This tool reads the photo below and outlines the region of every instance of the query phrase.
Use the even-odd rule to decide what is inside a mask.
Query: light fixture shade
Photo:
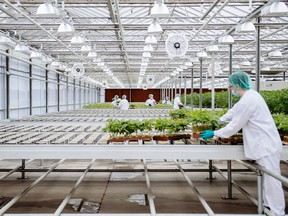
[[[146,47],[145,45],[143,51],[146,52],[152,52],[153,50],[153,46],[151,44],[147,44]]]
[[[232,66],[232,68],[238,70],[236,69],[240,69],[239,65],[236,64]]]
[[[37,8],[36,15],[43,16],[59,16],[60,14],[59,10],[55,7],[49,3],[47,2],[46,2],[42,4]]]
[[[60,62],[56,61],[53,61],[50,66],[52,68],[56,69],[60,67]]]
[[[38,52],[32,51],[31,56],[30,54],[30,58],[38,59],[42,59],[42,54]]]
[[[196,54],[198,59],[204,59],[208,57],[206,52],[204,51],[200,51],[202,52],[199,52]]]
[[[244,33],[255,32],[256,29],[255,28],[254,24],[251,22],[247,22],[243,23],[237,26],[236,27],[235,31],[238,33]]]
[[[230,35],[224,35],[226,36],[219,37],[218,41],[220,45],[221,44],[233,44],[234,42],[234,40],[232,36]]]
[[[83,53],[89,53],[91,51],[91,47],[88,45],[84,45],[82,46],[80,51]]]
[[[193,65],[193,63],[189,61],[187,62],[185,62],[185,66],[190,67],[194,66]]]
[[[157,44],[157,40],[155,36],[154,35],[150,35],[146,37],[145,40],[145,44]]]
[[[22,44],[17,44],[15,48],[15,51],[20,52],[29,52],[29,49],[26,45]]]
[[[169,17],[169,11],[167,6],[161,1],[161,3],[157,3],[155,0],[155,3],[150,12],[150,17],[154,18],[163,17]]]
[[[92,51],[90,51],[87,56],[87,58],[89,58],[93,59],[97,57],[97,53]]]
[[[145,58],[150,58],[151,56],[152,55],[148,52],[143,52],[142,57]]]
[[[78,35],[74,36],[73,36],[71,40],[71,44],[76,44],[74,45],[80,44],[84,44],[85,42],[85,38],[83,38],[80,36],[76,36]]]
[[[159,23],[155,22],[153,22],[153,23],[149,25],[148,30],[148,34],[157,34],[162,33],[163,30],[162,29]]]
[[[206,47],[206,51],[209,52],[213,52],[211,53],[215,52],[218,52],[219,51],[219,47],[216,45],[210,45]]]
[[[53,59],[51,57],[43,56],[42,61],[44,63],[49,64],[53,62]]]
[[[244,66],[251,66],[251,63],[247,60],[243,60],[245,61],[241,62],[241,65]]]
[[[71,34],[75,32],[75,30],[73,26],[67,23],[61,23],[59,27],[58,28],[58,34],[65,35]]]
[[[287,15],[288,11],[288,8],[284,2],[274,2],[270,5],[265,7],[261,10],[261,16],[283,16]]]
[[[276,50],[271,52],[270,53],[269,51],[268,56],[272,58],[275,57],[282,57],[282,54],[280,50]]]
[[[12,40],[9,38],[2,35],[0,35],[0,44],[7,44],[12,43]]]

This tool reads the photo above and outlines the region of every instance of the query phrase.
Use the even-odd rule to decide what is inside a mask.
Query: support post
[[[199,94],[199,109],[202,110],[202,76],[203,70],[202,66],[203,60],[201,57],[200,62],[200,79]]]
[[[260,24],[261,18],[259,17],[257,17],[257,21],[258,25],[256,27],[256,70],[255,68],[256,72],[256,91],[259,92],[260,92],[260,28],[261,28],[259,24]]]
[[[55,75],[57,76],[57,110],[59,113],[60,109],[60,74]]]
[[[258,210],[257,208],[258,214],[263,214],[264,207],[263,206],[263,190],[262,192],[263,185],[262,172],[259,170],[258,169],[257,176],[257,186],[258,202]]]
[[[231,43],[229,46],[229,77],[232,73],[232,54],[233,48]],[[228,86],[228,108],[230,109],[232,106],[232,92],[229,88]]]
[[[187,94],[187,89],[186,85],[187,79],[185,74],[184,79],[184,107],[186,107],[187,103],[187,98],[186,100]]]
[[[194,79],[193,75],[194,77],[193,68],[191,68],[191,93],[190,91],[191,95],[190,94],[191,97],[190,99],[191,101],[190,100],[191,106],[192,111],[194,107],[193,95],[194,93],[194,89],[193,80]]]
[[[32,85],[32,64],[29,64],[29,112],[30,116],[33,115],[32,110],[32,105],[33,107],[32,102],[32,88],[33,90]],[[30,62],[32,62],[32,59],[30,59]]]
[[[10,69],[9,58],[10,57],[6,56],[6,119],[9,119],[10,117],[10,96],[9,98],[10,90],[10,78],[9,71]],[[5,52],[9,54],[9,50],[8,50]]]
[[[48,113],[49,101],[49,97],[48,99],[49,93],[48,95],[49,89],[48,74],[48,70],[46,69],[45,72],[45,98],[46,96],[45,101],[45,112]],[[46,68],[49,66],[48,65],[48,64],[46,64]]]
[[[26,164],[25,163],[25,159],[22,159],[21,163],[21,167],[18,169],[21,170],[21,177],[17,179],[26,179],[25,173],[26,175],[25,170]]]
[[[76,107],[76,82],[74,78],[73,83],[73,108],[75,111]]]

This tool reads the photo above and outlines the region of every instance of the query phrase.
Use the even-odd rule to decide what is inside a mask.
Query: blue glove
[[[214,135],[214,131],[212,130],[205,130],[204,132],[200,134],[200,138],[204,139],[205,140],[212,138]]]

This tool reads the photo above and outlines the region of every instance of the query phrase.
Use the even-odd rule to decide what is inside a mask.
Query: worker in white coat
[[[149,98],[146,100],[145,105],[148,106],[156,106],[157,104],[154,98],[152,97],[154,97],[153,94],[149,94]]]
[[[206,139],[212,138],[214,135],[219,137],[226,138],[235,134],[242,128],[243,133],[244,151],[246,157],[253,160],[256,160],[258,164],[275,173],[281,175],[280,164],[280,154],[282,150],[282,143],[277,129],[268,107],[261,95],[257,92],[251,89],[251,80],[247,73],[241,72],[236,72],[228,77],[229,86],[234,96],[240,96],[240,100],[224,115],[220,118],[220,122],[227,122],[228,124],[224,127],[216,131],[208,130],[204,131],[200,136],[201,138]],[[264,206],[271,210],[274,215],[279,216],[285,215],[285,198],[281,182],[265,173],[263,175],[263,194]]]
[[[180,94],[176,94],[173,102],[173,109],[180,109],[184,106],[183,105],[180,99]]]
[[[123,110],[128,110],[129,108],[129,103],[127,99],[126,100],[126,95],[123,95],[121,101],[119,102],[118,109]]]

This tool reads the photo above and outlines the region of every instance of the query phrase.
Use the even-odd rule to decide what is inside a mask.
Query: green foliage
[[[180,109],[176,110],[171,110],[169,113],[170,117],[173,119],[179,119],[188,118],[190,114],[191,110],[185,109]]]
[[[262,91],[260,92],[262,96],[266,102],[272,114],[273,113],[283,113],[288,114],[288,89],[281,89],[283,90],[271,91]]]
[[[286,115],[282,113],[278,114],[274,114],[272,115],[275,122],[277,128],[281,136],[282,135],[288,135],[288,115]]]
[[[85,109],[116,109],[116,107],[112,105],[110,104],[112,103],[98,103],[96,104],[89,104],[82,107]]]

